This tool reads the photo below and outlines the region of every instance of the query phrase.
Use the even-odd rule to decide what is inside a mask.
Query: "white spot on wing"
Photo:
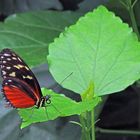
[[[32,76],[26,75],[28,76],[23,76],[24,80],[26,77],[26,79],[30,79],[30,80],[34,78]]]
[[[30,70],[29,69],[26,65],[25,68],[26,70]]]
[[[18,57],[18,59],[21,63],[23,61]]]
[[[6,54],[2,54],[5,56],[12,56],[10,54],[4,53]]]
[[[15,74],[17,73],[13,72],[8,75],[14,77],[17,75]]]
[[[4,71],[2,71],[2,74],[5,75],[7,73]]]
[[[12,68],[10,67],[6,67],[7,70],[8,68],[8,70]]]
[[[12,54],[13,56],[17,56],[13,53]]]
[[[19,69],[24,67],[24,66],[19,64],[17,65],[12,66],[16,68]]]
[[[17,58],[16,57],[12,57],[13,60],[17,60]]]
[[[12,82],[12,80],[8,80],[8,82]]]
[[[3,63],[6,63],[6,61],[3,61]]]
[[[12,58],[8,58],[6,59],[10,61],[11,59]]]
[[[1,59],[5,58],[3,57],[5,56],[1,56]]]

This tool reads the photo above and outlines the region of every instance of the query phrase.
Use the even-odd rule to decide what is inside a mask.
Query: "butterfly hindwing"
[[[37,98],[35,97],[33,92],[29,86],[24,82],[14,78],[6,78],[5,80],[4,78],[3,84],[3,88],[2,90],[4,94],[5,99],[10,103],[10,105],[16,108],[26,108],[34,106],[37,100]]]

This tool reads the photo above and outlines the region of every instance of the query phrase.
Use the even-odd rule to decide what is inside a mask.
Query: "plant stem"
[[[82,133],[81,140],[90,140],[90,131],[88,131],[87,124],[88,119],[87,119],[87,115],[88,114],[84,113],[80,115],[80,122],[82,126]],[[86,117],[84,117],[85,115]],[[85,120],[85,118],[86,118],[86,119]]]
[[[134,7],[138,0],[135,0],[132,5],[132,9]]]
[[[125,2],[122,1],[124,0],[120,0],[120,2],[126,9],[129,13],[132,25],[132,27],[135,33],[137,34],[138,40],[140,40],[140,36],[136,21],[134,11],[134,9],[133,9],[137,1],[138,0],[135,0],[132,4],[132,0],[127,0],[125,4]]]
[[[95,137],[95,120],[94,116],[95,118],[94,113],[94,108],[91,112],[91,124],[92,128],[91,126],[91,132],[92,140],[93,140],[97,139]]]
[[[136,21],[133,8],[135,6],[130,5],[129,10],[129,14],[131,19],[132,25],[134,31],[137,35],[139,40],[140,40],[140,36],[136,22]]]
[[[135,135],[140,136],[140,131],[130,130],[116,130],[108,129],[98,128],[96,129],[97,131],[96,130],[97,133],[108,134],[118,135],[129,136],[127,135],[133,136],[137,136]]]
[[[84,130],[85,126],[83,117],[82,113],[79,117],[81,125],[82,125],[82,129],[81,136],[81,140],[84,140],[85,136],[85,128]]]

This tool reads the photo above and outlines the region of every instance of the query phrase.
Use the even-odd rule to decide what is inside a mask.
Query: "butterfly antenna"
[[[57,85],[54,90],[58,88],[61,84],[73,74],[73,72],[72,72],[67,76],[58,84]],[[58,114],[61,115],[63,113],[59,111],[53,103],[51,103],[51,104],[56,111],[60,113]],[[49,119],[48,114],[46,111],[47,111],[46,106],[44,107],[47,118],[49,121],[48,117]],[[48,105],[48,107],[49,107],[49,106]]]
[[[57,85],[55,88],[56,89],[67,79],[74,73],[72,72],[68,75],[59,83]]]

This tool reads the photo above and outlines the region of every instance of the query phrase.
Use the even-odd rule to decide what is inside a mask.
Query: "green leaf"
[[[46,63],[46,55],[48,51],[48,44],[63,31],[65,27],[70,25],[74,23],[79,18],[80,14],[72,12],[65,12],[45,11],[41,11],[37,12],[33,12],[21,14],[17,14],[13,15],[6,19],[5,23],[0,23],[0,49],[5,48],[9,48],[13,49],[19,53],[28,63],[31,66],[37,65],[39,64]]]
[[[92,99],[94,96],[94,83],[91,81],[88,88],[85,92],[81,94],[81,97],[83,101],[86,100]]]
[[[23,121],[21,127],[22,128],[23,128],[33,123],[38,122],[42,122],[50,120],[53,120],[57,118],[58,117],[70,116],[71,115],[80,114],[84,112],[92,110],[99,102],[100,100],[100,98],[98,97],[91,100],[79,102],[75,102],[75,101],[67,97],[66,97],[62,94],[57,94],[50,90],[43,88],[42,87],[42,91],[43,95],[51,95],[51,104],[47,104],[46,107],[46,111],[44,107],[39,107],[41,108],[37,109],[35,107],[27,109],[19,109],[19,113],[21,117],[22,119],[23,117]]]
[[[101,6],[92,12],[90,12],[83,17],[79,19],[77,23],[68,28],[65,32],[60,34],[59,38],[55,39],[54,43],[50,44],[49,49],[49,54],[48,59],[50,66],[50,70],[52,74],[55,78],[58,83],[63,79],[70,73],[74,73],[61,85],[66,88],[70,89],[78,93],[83,93],[87,88],[90,81],[94,81],[94,94],[97,96],[113,93],[124,89],[138,79],[140,75],[140,44],[136,36],[133,32],[131,28],[129,28],[127,24],[123,23],[120,18],[115,16],[112,12],[109,12],[105,7]]]

